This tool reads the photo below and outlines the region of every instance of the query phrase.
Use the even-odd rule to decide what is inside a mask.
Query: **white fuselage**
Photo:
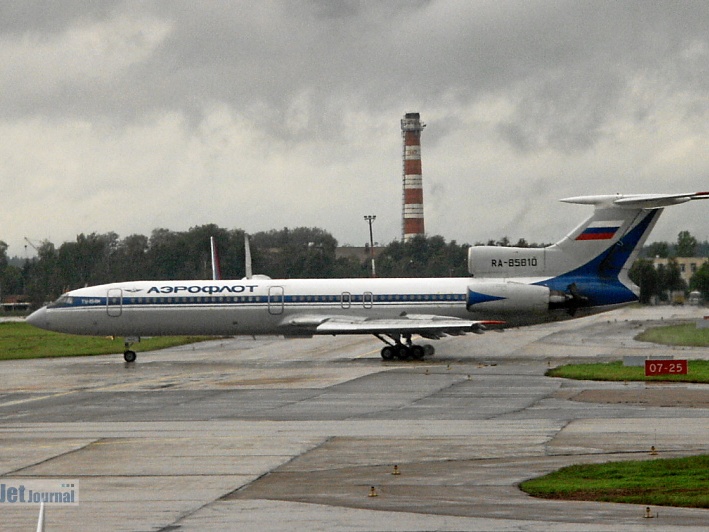
[[[552,313],[548,312],[548,295],[543,287],[533,287],[542,297],[537,304],[529,305],[526,298],[521,304],[506,309],[495,308],[496,301],[470,306],[469,293],[481,289],[491,294],[504,289],[506,302],[515,302],[515,290],[530,290],[517,279],[515,283],[503,283],[468,278],[400,279],[319,279],[278,280],[246,279],[234,281],[142,281],[107,284],[71,291],[33,317],[34,323],[48,329],[77,334],[122,336],[280,334],[291,336],[318,334],[309,326],[318,322],[318,316],[355,316],[365,320],[392,318],[415,314],[470,319],[503,319],[510,325],[528,324],[569,317],[565,312]]]

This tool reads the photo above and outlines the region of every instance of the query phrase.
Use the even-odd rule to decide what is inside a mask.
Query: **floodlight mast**
[[[373,231],[372,226],[373,222],[376,218],[376,215],[365,215],[364,218],[369,224],[370,244],[371,273],[371,277],[374,278],[376,277],[375,261],[374,254],[374,250]]]

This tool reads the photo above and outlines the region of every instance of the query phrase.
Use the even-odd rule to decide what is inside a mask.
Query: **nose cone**
[[[40,328],[44,329],[48,329],[47,307],[46,306],[37,310],[28,316],[25,321],[31,325]]]

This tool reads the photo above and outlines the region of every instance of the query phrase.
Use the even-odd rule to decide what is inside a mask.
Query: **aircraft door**
[[[122,289],[118,288],[112,288],[107,291],[107,313],[109,317],[117,317],[121,316],[122,312]]]
[[[364,292],[363,297],[362,299],[364,308],[369,309],[371,309],[373,305],[373,293],[371,292]]]
[[[278,315],[283,313],[284,307],[284,288],[280,286],[273,286],[269,287],[268,294],[268,310],[270,314],[274,315]]]

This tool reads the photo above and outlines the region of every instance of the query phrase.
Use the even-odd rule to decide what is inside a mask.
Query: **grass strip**
[[[635,337],[635,340],[656,343],[664,345],[671,345],[697,347],[709,347],[709,328],[703,329],[697,328],[696,323],[688,323],[684,324],[656,327],[649,328]]]
[[[42,330],[22,322],[0,323],[0,360],[41,358],[46,357],[83,356],[124,353],[124,342],[122,338],[116,338],[81,336],[58,333]],[[173,337],[159,337],[143,339],[130,348],[136,351],[150,351],[207,340],[213,337],[203,337],[175,336]]]
[[[579,364],[571,364],[552,369],[546,372],[546,376],[585,380],[616,381],[648,381],[671,382],[709,383],[709,361],[691,360],[688,364],[688,375],[669,375],[645,377],[644,372],[644,367],[623,367],[622,362]],[[698,329],[695,323],[656,327],[650,328],[636,336],[634,340],[650,342],[666,345],[674,345],[698,347],[704,347],[709,346],[709,329]]]
[[[570,364],[551,369],[546,372],[546,376],[583,380],[612,381],[648,381],[702,383],[709,383],[709,361],[701,360],[688,360],[688,375],[665,375],[646,377],[644,373],[644,367],[623,366],[621,361],[606,363]]]
[[[709,455],[682,458],[616,462],[594,465],[573,465],[544,476],[523,482],[519,487],[532,496],[550,499],[613,502],[662,506],[677,506],[697,508],[709,508]]]

